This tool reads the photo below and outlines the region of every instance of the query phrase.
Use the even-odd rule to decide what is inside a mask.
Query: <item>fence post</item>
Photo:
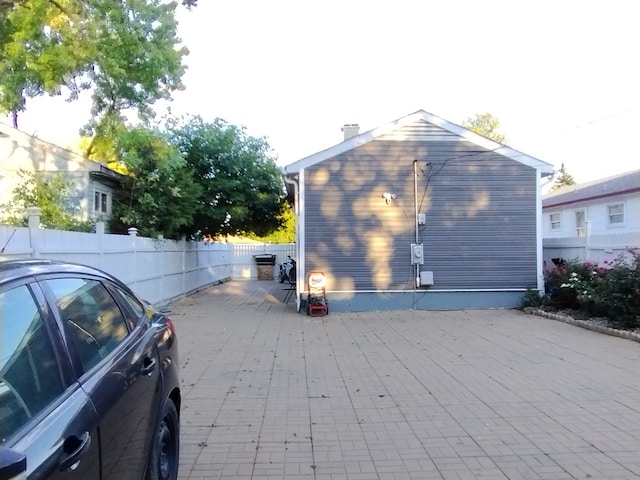
[[[181,236],[181,243],[180,241],[181,248],[181,252],[182,266],[181,264],[182,272],[182,289],[183,295],[186,294],[186,272],[185,274],[186,266],[185,264],[186,260],[186,235],[182,235],[184,236]]]
[[[102,221],[97,221],[95,225],[95,234],[97,237],[97,241],[99,256],[99,267],[104,270],[104,241],[105,223]]]
[[[585,249],[585,255],[583,261],[584,262],[590,261],[591,253],[591,222],[592,221],[588,220],[585,223],[586,228]]]
[[[28,220],[29,236],[30,240],[31,256],[33,258],[39,258],[40,252],[40,222],[41,208],[33,206],[26,209]]]
[[[137,285],[138,281],[137,255],[137,251],[136,238],[138,234],[138,229],[134,227],[130,227],[127,231],[131,238],[132,245],[133,261],[133,269],[134,276],[133,285]]]
[[[165,291],[164,284],[165,274],[164,276],[165,266],[164,235],[158,234],[157,240],[159,244],[160,254],[160,302],[165,303]]]

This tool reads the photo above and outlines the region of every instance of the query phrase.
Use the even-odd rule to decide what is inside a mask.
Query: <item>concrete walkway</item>
[[[267,281],[231,281],[172,303],[169,307],[179,335],[183,393],[180,479],[296,479],[315,480],[494,479],[640,479],[640,343],[596,333],[560,322],[515,311],[487,311],[342,313],[316,318],[296,313],[293,304],[283,305],[284,292],[280,283]]]

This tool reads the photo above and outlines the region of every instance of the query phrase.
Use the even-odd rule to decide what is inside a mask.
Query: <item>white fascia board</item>
[[[343,153],[374,140],[379,137],[409,124],[422,120],[440,127],[465,139],[475,144],[538,170],[545,176],[553,174],[553,166],[547,163],[477,134],[465,128],[447,121],[423,110],[416,112],[377,128],[353,137],[339,144],[299,160],[283,168],[285,175],[294,174],[305,168]]]
[[[536,169],[541,172],[543,176],[550,175],[554,173],[553,165],[525,154],[519,151],[489,139],[470,130],[442,119],[426,112],[422,111],[424,115],[423,120],[438,126],[450,132],[460,136],[473,143],[488,150],[492,151],[518,162]]]

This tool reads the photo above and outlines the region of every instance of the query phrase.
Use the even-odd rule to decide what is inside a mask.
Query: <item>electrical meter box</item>
[[[411,244],[411,261],[412,265],[420,265],[424,264],[424,259],[423,244]]]

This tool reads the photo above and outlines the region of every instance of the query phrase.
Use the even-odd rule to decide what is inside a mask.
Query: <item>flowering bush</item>
[[[628,250],[631,261],[622,256],[611,262],[604,262],[603,268],[591,262],[566,262],[545,271],[545,294],[540,300],[538,305],[534,305],[530,294],[526,294],[522,304],[530,306],[548,306],[554,309],[567,309],[578,310],[586,316],[595,317],[607,317],[610,324],[624,328],[640,328],[640,249],[634,248]]]

